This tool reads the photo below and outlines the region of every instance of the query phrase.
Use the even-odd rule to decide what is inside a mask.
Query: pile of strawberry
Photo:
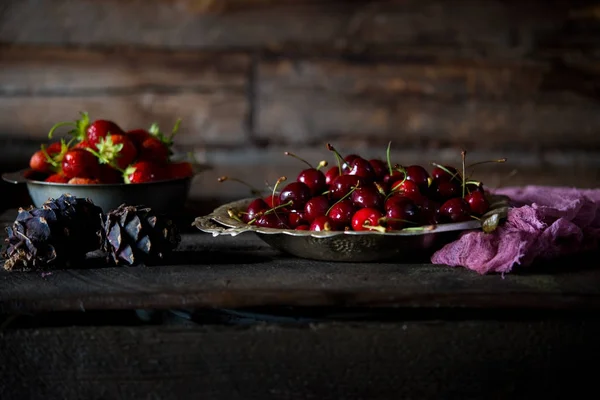
[[[339,163],[325,172],[319,170],[328,164],[322,160],[316,168],[292,153],[285,153],[306,163],[309,168],[302,170],[294,181],[277,190],[286,177],[279,178],[268,196],[261,195],[255,199],[243,210],[228,209],[229,216],[241,223],[269,228],[320,231],[369,231],[427,230],[440,223],[462,222],[481,218],[489,209],[490,205],[481,182],[471,180],[466,173],[467,169],[486,162],[505,162],[506,159],[481,162],[465,166],[466,152],[462,151],[462,172],[451,166],[432,163],[434,167],[430,173],[421,165],[401,166],[390,161],[390,146],[387,147],[387,160],[375,159],[368,160],[355,154],[343,157],[328,143],[328,149],[334,153]],[[222,176],[218,181],[237,180]],[[253,189],[253,193],[260,194],[259,190]]]
[[[41,176],[41,181],[74,184],[109,184],[122,183],[131,184],[189,177],[194,174],[193,165],[189,162],[175,162],[171,161],[173,138],[179,129],[180,121],[178,120],[170,134],[166,135],[161,132],[157,124],[153,124],[149,129],[137,129],[125,131],[113,121],[105,120],[96,120],[91,122],[87,113],[82,113],[82,118],[72,122],[61,122],[52,127],[48,136],[51,140],[56,129],[63,126],[70,126],[74,129],[68,132],[71,138],[67,143],[66,139],[41,146],[41,150],[34,153],[30,160],[30,168]]]

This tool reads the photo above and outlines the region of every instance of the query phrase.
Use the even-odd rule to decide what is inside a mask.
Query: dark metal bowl
[[[253,199],[245,199],[224,205],[214,210],[210,215],[196,218],[193,225],[200,230],[215,235],[229,235],[234,236],[246,232],[254,232],[265,242],[276,249],[298,257],[326,261],[357,262],[369,262],[383,260],[404,255],[425,254],[440,248],[444,244],[455,239],[464,231],[481,229],[487,221],[496,224],[508,214],[508,199],[504,196],[488,196],[491,205],[490,211],[483,216],[481,221],[475,220],[465,222],[440,224],[418,231],[408,229],[383,233],[375,231],[304,231],[284,229],[263,228],[239,222],[229,216],[228,209],[244,211]]]
[[[129,184],[98,184],[78,185],[46,182],[34,179],[34,174],[28,169],[15,172],[2,174],[2,178],[7,182],[15,184],[26,184],[29,193],[35,206],[39,207],[50,198],[57,198],[66,193],[77,197],[88,198],[106,212],[117,207],[122,204],[137,205],[146,205],[161,213],[169,213],[180,210],[184,205],[189,193],[193,177],[145,183]],[[210,168],[207,166],[201,166],[202,171]]]

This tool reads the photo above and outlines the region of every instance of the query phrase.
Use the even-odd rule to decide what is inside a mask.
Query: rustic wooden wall
[[[483,167],[479,176],[493,186],[532,183],[597,187],[600,181],[600,5],[599,1],[493,0],[401,0],[393,1],[275,0],[4,0],[0,6],[0,139],[3,168],[25,165],[29,154],[56,121],[73,119],[81,109],[89,111],[93,117],[112,118],[129,128],[148,125],[155,120],[168,127],[178,116],[184,119],[179,149],[194,152],[199,160],[215,164],[215,171],[197,179],[193,195],[204,197],[235,197],[247,193],[241,185],[215,183],[216,177],[225,173],[249,179],[258,185],[282,175],[292,175],[301,165],[281,155],[287,149],[315,161],[328,157],[323,144],[332,141],[345,152],[359,151],[368,155],[383,155],[386,143],[393,139],[396,157],[403,162],[459,162],[459,147],[467,148],[475,160],[509,157],[509,164]]]

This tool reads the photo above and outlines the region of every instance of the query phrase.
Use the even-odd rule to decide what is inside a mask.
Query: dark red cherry
[[[352,220],[352,226],[353,230],[358,231],[365,231],[370,229],[364,227],[365,225],[372,226],[379,226],[379,220],[384,216],[378,209],[370,208],[363,208],[354,213]]]
[[[288,224],[290,228],[294,229],[298,226],[305,224],[308,222],[305,218],[305,216],[304,211],[301,211],[293,210],[287,214]]]
[[[365,181],[370,182],[375,179],[375,173],[369,161],[359,157],[357,157],[350,162],[350,167],[346,174],[351,175],[358,176],[365,179]]]
[[[402,171],[394,170],[391,175],[390,173],[386,174],[383,181],[389,185],[391,187],[395,182],[404,180],[405,175]]]
[[[485,197],[484,193],[480,191],[473,191],[465,196],[465,201],[467,202],[472,213],[478,215],[482,215],[486,213],[489,209],[489,203]]]
[[[380,193],[375,185],[367,185],[369,186],[359,187],[351,193],[351,198],[353,203],[355,207],[360,208],[382,208],[384,199],[383,195]]]
[[[305,224],[304,225],[300,225],[295,228],[295,230],[299,230],[308,231],[310,228],[310,226]]]
[[[277,206],[280,204],[279,201],[279,196],[277,195],[270,195],[266,197],[265,196],[264,200],[269,207],[270,208],[272,208]]]
[[[260,213],[265,211],[271,208],[263,199],[257,198],[250,203],[246,210],[246,213],[242,215],[242,220],[247,223],[256,217]]]
[[[329,197],[333,200],[338,200],[347,194],[355,187],[358,185],[360,186],[364,185],[364,180],[358,176],[352,175],[341,175],[336,178],[330,186]]]
[[[471,192],[478,191],[483,193],[485,192],[483,186],[483,184],[479,183],[467,183],[466,186],[466,191],[470,193]]]
[[[311,197],[311,191],[309,187],[305,184],[301,182],[292,182],[285,186],[281,192],[279,196],[279,203],[283,204],[287,203],[291,201],[292,202],[289,207],[293,209],[303,209],[305,204]]]
[[[379,159],[370,159],[369,162],[372,168],[375,175],[375,179],[379,181],[382,181],[387,173],[389,172],[388,169],[386,162]]]
[[[454,222],[458,222],[467,221],[471,219],[470,215],[471,211],[467,202],[463,198],[457,197],[448,200],[441,206],[438,213],[442,221]]]
[[[426,191],[429,185],[429,179],[430,177],[426,169],[419,165],[412,165],[405,168],[406,172],[406,180],[414,182],[418,186],[420,191],[423,193]]]
[[[413,198],[414,200],[419,199],[422,195],[417,184],[412,181],[408,180],[398,181],[392,185],[391,190],[394,193],[398,193],[403,195],[407,197]]]
[[[330,202],[326,196],[316,196],[307,201],[304,208],[304,213],[305,219],[309,222],[311,222],[318,217],[326,215],[327,212],[330,206]]]
[[[431,176],[435,181],[440,182],[449,181],[451,180],[457,182],[461,182],[461,178],[458,172],[455,167],[449,166],[444,166],[444,169],[439,167],[435,167],[432,171]],[[447,173],[448,170],[451,174]],[[447,171],[443,170],[446,169]]]
[[[386,209],[386,224],[389,230],[400,230],[407,226],[415,226],[419,219],[419,208],[412,200],[405,198],[406,200],[401,202],[399,201],[389,205]]]
[[[330,231],[335,230],[333,222],[331,221],[329,217],[323,215],[316,218],[311,224],[309,228],[309,230],[314,231]]]
[[[328,186],[331,185],[334,180],[340,175],[339,172],[339,167],[335,166],[336,167],[331,167],[325,174],[326,185]]]
[[[417,206],[419,207],[420,223],[424,225],[434,225],[438,223],[438,211],[440,207],[440,204],[424,196],[421,200],[416,202]]]
[[[355,154],[350,154],[346,156],[345,156],[343,160],[344,161],[342,165],[342,172],[347,174],[349,170],[350,172],[352,162],[356,159],[361,158],[359,155]]]
[[[438,182],[435,186],[435,197],[443,201],[455,197],[460,197],[462,190],[461,186],[458,182],[452,181],[444,181]]]
[[[312,196],[316,195],[321,194],[327,189],[326,179],[325,175],[321,171],[314,168],[309,168],[311,169],[306,169],[300,172],[296,180],[305,184],[310,188]]]
[[[262,215],[258,217],[254,223],[256,225],[262,227],[280,229],[289,229],[286,220],[286,214],[283,212],[279,212],[277,213],[273,212],[271,213]]]
[[[349,226],[351,222],[353,215],[355,211],[355,208],[351,200],[345,199],[337,203],[332,206],[330,212],[329,210],[328,216],[335,226],[340,227]]]

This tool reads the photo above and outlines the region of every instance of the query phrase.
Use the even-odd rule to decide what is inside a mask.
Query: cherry
[[[242,215],[242,220],[247,223],[254,219],[261,213],[273,207],[267,204],[262,198],[257,198],[250,203],[246,209],[246,213]]]
[[[438,211],[440,207],[440,204],[424,196],[421,200],[415,202],[419,208],[420,222],[426,225],[433,225],[438,223]]]
[[[333,221],[334,225],[338,227],[342,227],[350,225],[355,208],[351,200],[345,199],[340,201],[333,205],[327,214],[331,221]]]
[[[288,224],[290,228],[294,229],[301,225],[303,225],[307,222],[305,218],[305,215],[303,211],[292,210],[288,215]]]
[[[304,208],[304,214],[305,218],[308,222],[312,222],[315,219],[320,216],[326,215],[330,205],[329,201],[326,196],[316,196],[307,201]]]
[[[334,230],[333,226],[335,225],[333,223],[328,216],[323,215],[316,218],[311,224],[309,228],[309,230],[314,231],[330,231]]]
[[[464,199],[467,202],[472,213],[478,215],[483,215],[488,211],[489,207],[489,203],[485,197],[484,193],[481,191],[473,191],[465,196]]]
[[[387,173],[389,172],[388,169],[386,162],[382,160],[378,159],[372,159],[368,161],[370,162],[369,163],[375,175],[375,179],[379,181],[382,181]]]
[[[353,175],[358,176],[362,178],[369,182],[375,180],[375,173],[370,163],[366,160],[359,157],[355,157],[350,163],[349,170],[347,171],[347,175]]]
[[[351,220],[353,230],[358,231],[363,231],[370,230],[366,226],[379,226],[379,220],[384,216],[378,209],[372,208],[363,208],[354,213]]]
[[[430,177],[426,169],[419,165],[412,165],[405,168],[406,174],[406,179],[415,183],[419,188],[421,192],[425,192],[429,186]]]
[[[337,167],[332,167],[325,173],[325,177],[326,185],[331,185],[334,180],[340,175],[339,172],[339,168]]]
[[[338,200],[346,195],[355,187],[364,185],[364,181],[361,177],[354,175],[341,175],[336,178],[330,186],[329,197],[334,200]]]
[[[301,182],[291,182],[283,188],[279,196],[279,200],[280,204],[286,203],[290,201],[292,202],[290,206],[293,209],[302,209],[306,203],[311,197],[311,191],[309,187],[305,184]]]
[[[387,227],[391,230],[399,230],[412,223],[414,225],[418,221],[419,215],[419,209],[413,201],[407,198],[403,198],[406,200],[393,202],[386,208],[386,215]]]
[[[306,184],[309,188],[313,196],[323,193],[327,189],[326,177],[320,170],[314,169],[306,169],[300,172],[297,178],[297,181]]]
[[[289,228],[286,222],[285,213],[270,213],[268,214],[264,214],[258,217],[254,223],[257,226],[278,229],[287,229]]]
[[[277,206],[280,204],[279,197],[278,195],[273,195],[271,194],[263,199],[269,207],[270,208],[272,208]]]
[[[459,197],[461,194],[461,186],[457,182],[451,181],[444,181],[438,182],[435,186],[435,193],[436,197],[443,201],[455,197]]]
[[[394,170],[390,175],[389,173],[384,176],[383,182],[386,183],[391,186],[396,182],[399,181],[404,180],[405,176],[404,172],[398,170]]]
[[[451,166],[442,166],[438,164],[434,164],[436,167],[432,171],[431,176],[434,180],[438,182],[451,181],[460,182],[461,180],[460,175],[457,170],[457,169]]]
[[[353,204],[358,208],[376,208],[380,209],[383,205],[383,197],[375,185],[368,185],[370,186],[359,187],[351,193],[351,197]]]
[[[358,155],[354,154],[350,154],[343,158],[344,162],[342,165],[342,170],[343,172],[347,172],[351,169],[351,165],[354,160],[357,159],[362,158]]]
[[[300,225],[295,228],[295,230],[299,230],[308,231],[310,228],[310,226],[305,224],[301,225]]]
[[[412,198],[417,199],[421,197],[421,193],[417,184],[412,181],[408,180],[400,181],[393,184],[391,188],[391,193],[399,193]]]
[[[454,222],[461,222],[466,221],[471,219],[470,215],[471,211],[467,202],[463,199],[459,197],[454,198],[450,199],[443,203],[439,210],[439,214],[442,220]]]

